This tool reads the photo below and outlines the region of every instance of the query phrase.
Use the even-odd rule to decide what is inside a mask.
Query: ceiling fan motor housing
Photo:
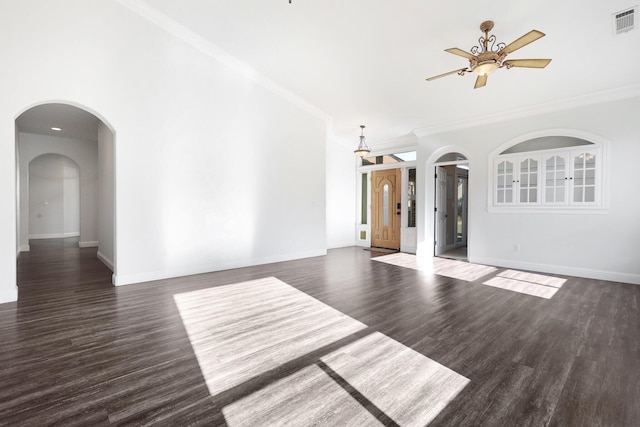
[[[478,75],[487,75],[494,71],[502,66],[502,62],[506,55],[500,55],[496,52],[487,51],[489,52],[484,52],[469,60],[470,62],[470,68]]]

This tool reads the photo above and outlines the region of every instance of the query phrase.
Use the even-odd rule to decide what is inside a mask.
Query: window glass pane
[[[383,187],[383,226],[387,227],[388,225],[389,227],[389,186],[390,185],[386,184]]]
[[[462,161],[467,160],[466,156],[460,153],[456,152],[449,152],[440,157],[436,160],[436,163],[449,162]]]
[[[585,173],[586,177],[585,180],[585,184],[588,185],[595,185],[595,170],[587,170]]]
[[[416,151],[409,151],[411,152],[394,153],[375,156],[364,157],[362,160],[362,166],[376,165],[383,164],[390,164],[399,163],[416,160]]]
[[[565,198],[565,191],[564,187],[562,187],[556,189],[556,202],[564,202]]]
[[[546,165],[547,169],[554,169],[555,167],[555,161],[556,157],[552,157],[548,159],[547,158]]]
[[[530,200],[528,200],[532,203],[536,203],[537,201],[537,192],[535,189],[531,189],[530,191],[529,189],[529,194]]]
[[[523,190],[520,190],[520,201],[525,203],[528,202],[528,196],[527,198],[528,192],[529,191],[525,189],[521,189]]]
[[[554,194],[555,192],[553,188],[549,189],[547,189],[545,197],[545,202],[549,203],[553,203],[555,201],[554,198]]]
[[[416,168],[408,169],[408,227],[416,227]]]
[[[574,189],[574,202],[582,202],[583,200],[583,191],[582,187],[577,187],[575,188]]]
[[[367,204],[368,196],[368,183],[367,174],[361,174],[361,186],[362,190],[361,199],[361,224],[367,224],[368,218],[367,219],[368,211],[368,202]]]
[[[460,244],[463,240],[463,221],[464,201],[465,193],[464,189],[465,185],[465,179],[458,177],[457,194],[457,206],[456,213],[457,211],[456,220],[456,242]]]
[[[555,179],[554,179],[555,177],[553,172],[547,172],[546,175],[546,180],[545,185],[548,187],[550,187],[554,185]]]
[[[595,156],[591,154],[586,154],[585,157],[585,167],[587,168],[594,169],[595,167]]]
[[[513,192],[510,188],[510,190],[506,190],[505,199],[506,203],[512,203],[513,199]]]
[[[588,187],[586,188],[585,189],[585,202],[595,202],[595,187]]]

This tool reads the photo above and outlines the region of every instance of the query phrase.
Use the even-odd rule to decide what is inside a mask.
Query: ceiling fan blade
[[[468,59],[472,59],[475,58],[474,55],[471,54],[465,51],[458,48],[450,48],[444,50],[446,51],[453,54],[464,57]]]
[[[507,60],[503,62],[503,66],[505,66],[508,68],[514,67],[533,68],[543,68],[547,66],[551,61],[551,59],[522,59],[518,60]]]
[[[546,35],[538,30],[533,30],[518,39],[508,45],[497,53],[501,55],[505,53],[505,55],[513,52],[531,43]]]
[[[471,71],[466,68],[464,68],[452,71],[442,74],[431,77],[426,79],[428,81],[430,81],[447,76],[453,74]]]
[[[487,80],[487,75],[479,75],[476,80],[476,82],[474,88],[475,89],[486,86]]]

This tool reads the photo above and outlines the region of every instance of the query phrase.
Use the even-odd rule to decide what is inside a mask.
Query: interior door
[[[465,246],[467,243],[467,226],[468,204],[467,200],[468,196],[468,178],[465,176],[458,176],[457,195],[456,224],[456,246]]]
[[[445,252],[446,244],[447,206],[447,175],[446,168],[442,167],[436,167],[436,174],[435,205],[435,235],[436,239],[435,246],[435,255],[437,256]]]
[[[400,249],[401,202],[401,195],[400,191],[401,179],[401,173],[400,169],[372,171],[372,235],[371,246],[393,249]]]

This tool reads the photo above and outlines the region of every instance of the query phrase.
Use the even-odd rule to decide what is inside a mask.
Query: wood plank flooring
[[[384,348],[389,358],[408,350],[419,360],[429,360],[468,380],[450,402],[430,415],[430,426],[543,426],[640,426],[640,286],[568,277],[550,300],[481,284],[495,277],[528,278],[498,268],[478,278],[461,262],[459,274],[439,275],[437,269],[419,270],[372,260],[377,254],[357,248],[333,249],[327,256],[120,287],[110,286],[110,272],[95,257],[95,248],[77,249],[73,240],[32,241],[32,252],[21,255],[18,263],[19,301],[0,305],[0,425],[20,426],[63,425],[240,425],[244,423],[300,425],[310,401],[314,410],[325,410],[314,393],[295,395],[301,406],[284,410],[276,395],[288,397],[303,380],[319,386],[308,389],[339,396],[352,411],[351,425],[404,425],[410,423],[393,411],[393,403],[408,399],[376,398],[358,376],[358,364],[339,355],[347,351],[372,352]],[[285,358],[264,371],[234,381],[212,393],[198,359],[198,346],[193,344],[181,304],[198,304],[190,297],[230,285],[272,278],[326,306],[326,312],[346,316],[364,327],[345,337],[340,335]],[[400,364],[396,382],[387,367],[374,370],[377,392],[410,382],[414,368]],[[253,409],[258,403],[272,409],[273,418],[262,417]],[[424,390],[408,393],[414,400],[426,396]],[[260,338],[269,333],[258,328]],[[337,418],[325,418],[327,426]]]

